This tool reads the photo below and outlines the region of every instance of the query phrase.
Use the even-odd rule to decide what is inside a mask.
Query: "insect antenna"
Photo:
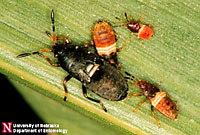
[[[127,79],[134,81],[135,77],[129,73],[125,71],[125,74],[129,76],[124,77]]]

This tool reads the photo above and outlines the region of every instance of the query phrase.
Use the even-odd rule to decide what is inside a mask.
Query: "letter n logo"
[[[6,132],[11,133],[12,133],[12,128],[11,130],[12,122],[7,122],[7,124],[4,122],[2,122],[3,128],[2,133],[8,133]]]

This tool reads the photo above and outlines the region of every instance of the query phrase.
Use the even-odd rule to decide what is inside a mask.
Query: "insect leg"
[[[134,96],[143,96],[143,94],[138,93],[134,93],[129,95],[126,97],[130,98]]]
[[[140,107],[143,103],[147,101],[147,98],[143,100],[138,104],[137,108],[133,111],[135,112],[138,111]],[[140,95],[139,94],[139,96],[140,96]]]
[[[87,91],[85,86],[83,84],[82,86],[83,96],[88,99],[101,105],[103,110],[106,112],[107,112],[107,110],[104,106],[102,102],[99,100],[94,99],[87,96]]]
[[[89,31],[93,33],[93,31],[91,27],[92,26],[88,26]]]
[[[64,37],[57,37],[56,40],[64,40],[66,42],[63,44],[69,44],[71,42],[68,38]]]
[[[56,43],[57,43],[57,39],[55,33],[53,36],[49,33],[51,32],[46,31],[47,36],[51,39],[50,40]],[[54,35],[55,35],[55,36],[54,37]]]
[[[65,92],[64,100],[65,102],[68,94],[68,91],[66,85],[65,85],[72,77],[73,76],[69,75],[68,76],[64,78],[63,83],[63,85]]]
[[[47,61],[48,61],[48,63],[55,67],[59,67],[60,65],[58,62],[54,63],[46,56],[42,55],[43,58]]]
[[[159,83],[154,85],[155,87],[159,87],[160,86],[162,82],[160,80]]]
[[[91,39],[91,43],[87,43],[84,45],[85,47],[92,46],[94,45],[94,41],[92,40]]]
[[[91,36],[92,41],[91,39],[90,43],[86,43],[85,46],[86,47],[90,46],[94,46],[93,35],[93,34]],[[92,26],[88,26],[89,31],[92,33],[95,32],[93,30],[91,27]]]
[[[116,41],[120,38],[119,37],[118,33],[114,32],[116,33],[114,33]]]
[[[136,35],[138,35],[137,37],[137,41],[138,39],[143,45],[144,43],[144,42],[142,38],[140,38],[138,34],[137,32]]]
[[[142,14],[139,20],[140,23],[142,19],[143,19],[144,15],[145,14]]]
[[[157,123],[159,128],[160,128],[160,123],[158,119],[156,117],[154,113],[154,108],[151,104],[151,111],[153,116]]]
[[[111,26],[114,28],[117,27],[126,26],[127,22],[127,21],[122,20],[118,17],[114,17],[118,20],[119,20],[119,25],[115,25]]]
[[[131,39],[134,33],[132,31],[129,38],[130,39],[124,42],[122,47],[119,49],[117,49],[117,52],[120,52],[124,50],[126,45],[131,42]]]
[[[31,54],[37,54],[42,57],[51,65],[55,67],[61,66],[60,65],[60,64],[56,62],[57,63],[53,63],[48,57],[43,55],[42,53],[45,52],[53,52],[53,50],[49,49],[43,49],[45,50],[40,50],[40,52],[36,51],[38,52],[34,52]]]

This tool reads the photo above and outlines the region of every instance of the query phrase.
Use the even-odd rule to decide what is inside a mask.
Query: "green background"
[[[14,1],[0,0],[0,72],[6,75],[18,89],[24,98],[41,118],[47,123],[59,123],[61,127],[68,130],[68,134],[72,135],[77,134],[129,134],[133,133],[138,134],[191,134],[196,135],[200,133],[200,91],[199,87],[200,77],[200,31],[200,2],[196,0],[185,0],[170,1],[164,0],[160,1],[132,0],[118,0],[114,1],[102,0],[89,0],[85,1],[77,0],[66,1],[42,0],[38,1],[12,0]],[[63,102],[64,91],[62,86],[62,82],[67,73],[60,68],[55,68],[51,66],[37,55],[19,59],[15,59],[18,54],[51,48],[52,43],[46,35],[44,31],[51,31],[51,26],[50,15],[51,9],[54,9],[55,17],[56,33],[59,35],[65,35],[73,42],[82,45],[91,41],[91,33],[87,26],[93,27],[96,21],[101,20],[107,21],[114,25],[118,25],[119,21],[115,17],[125,19],[124,14],[126,12],[137,20],[144,14],[142,23],[154,25],[155,29],[154,36],[149,40],[145,40],[143,44],[138,40],[136,34],[132,38],[131,43],[128,44],[123,52],[117,54],[122,67],[122,72],[127,71],[140,79],[143,79],[155,84],[162,82],[160,87],[163,91],[167,91],[172,99],[176,101],[179,109],[178,121],[171,120],[154,111],[161,124],[161,128],[159,129],[156,122],[152,116],[150,109],[150,104],[146,103],[141,106],[140,110],[135,113],[132,112],[144,97],[126,99],[120,102],[108,101],[99,97],[89,91],[89,96],[97,99],[101,99],[108,110],[108,114],[104,112],[99,105],[89,101],[82,96],[81,83],[74,79],[70,80],[67,84],[70,93],[67,102]],[[119,36],[117,44],[119,49],[124,42],[128,40],[130,33],[125,27],[114,27]],[[129,86],[129,93],[140,92],[138,88]],[[55,61],[56,61],[51,54],[45,54]]]

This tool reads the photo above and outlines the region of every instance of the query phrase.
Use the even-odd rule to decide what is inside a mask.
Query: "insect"
[[[106,99],[116,101],[121,100],[127,97],[128,85],[126,80],[124,76],[117,69],[95,53],[90,52],[87,47],[83,46],[78,46],[70,43],[70,40],[65,37],[57,37],[55,33],[54,18],[54,14],[53,9],[51,13],[52,28],[53,32],[53,36],[48,32],[46,32],[47,36],[56,44],[52,46],[52,49],[45,49],[38,51],[30,53],[26,53],[18,55],[17,58],[19,58],[31,55],[37,54],[45,59],[49,63],[53,66],[57,67],[61,67],[70,74],[63,79],[63,85],[65,92],[64,100],[65,102],[68,94],[68,90],[66,84],[72,77],[78,79],[82,84],[82,88],[83,96],[88,99],[101,105],[104,111],[107,112],[107,110],[101,101],[88,97],[87,93],[87,89],[89,89],[93,92],[102,97]],[[58,62],[52,62],[48,57],[43,55],[44,52],[50,52],[54,53],[54,57],[57,58]],[[62,43],[58,40],[64,40],[64,43]]]
[[[150,101],[151,105],[151,111],[153,116],[158,124],[159,128],[160,127],[160,123],[158,119],[156,117],[154,113],[154,107],[157,110],[166,117],[172,119],[176,119],[178,115],[178,109],[175,102],[172,100],[170,98],[167,92],[163,91],[158,88],[158,86],[152,84],[147,82],[147,81],[142,80],[134,79],[135,83],[134,86],[139,86],[139,87],[142,92],[142,94],[137,93],[131,94],[128,96],[129,98],[133,96],[146,96],[146,99],[142,100],[138,105],[135,111],[139,110],[141,104],[142,104],[148,100]],[[127,75],[131,76],[130,74],[126,72]]]
[[[152,28],[149,27],[149,25],[142,24],[140,23],[143,17],[143,14],[140,18],[138,22],[136,21],[134,21],[134,20],[131,16],[126,13],[125,14],[126,20],[121,22],[123,24],[121,25],[127,27],[130,31],[134,33],[139,37],[136,38],[141,39],[145,39],[145,40],[149,39],[153,36],[154,32],[153,32]],[[134,35],[132,34],[131,33],[130,38],[127,42],[127,43],[124,44],[121,50],[123,50],[125,48],[126,44],[130,42],[131,38]],[[117,16],[116,19],[120,20]]]
[[[146,39],[150,39],[154,33],[152,29],[147,25],[143,24],[140,23],[143,17],[143,15],[140,17],[139,22],[136,22],[132,19],[133,18],[126,13],[125,14],[126,20],[127,20],[127,24],[126,24],[128,29],[133,32],[137,35],[138,35],[138,38]],[[129,19],[130,17],[130,21]]]
[[[119,67],[119,63],[117,59],[117,55],[116,42],[118,38],[117,34],[115,33],[110,24],[104,21],[99,21],[95,24],[93,32],[93,38],[95,47],[98,54],[98,55],[103,57],[107,60],[113,65],[117,67],[118,65]]]

